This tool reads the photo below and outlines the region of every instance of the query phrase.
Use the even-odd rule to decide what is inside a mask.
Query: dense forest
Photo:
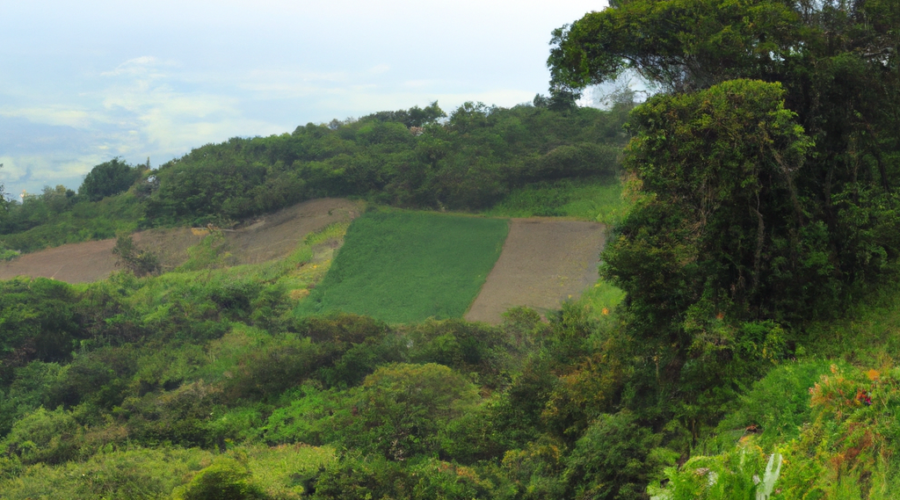
[[[900,478],[900,287],[896,284],[900,251],[900,144],[895,133],[900,115],[900,4],[892,0],[611,0],[610,5],[552,33],[550,96],[511,110],[466,104],[447,116],[436,105],[299,128],[290,134],[207,145],[156,169],[113,160],[95,168],[77,193],[60,187],[0,208],[0,251],[7,255],[149,227],[233,222],[318,196],[351,196],[404,209],[482,212],[526,198],[552,215],[580,183],[592,189],[591,178],[618,175],[631,209],[614,222],[595,286],[545,318],[530,309],[512,308],[497,327],[454,319],[395,324],[346,313],[302,314],[296,289],[315,290],[329,270],[313,264],[317,249],[343,238],[348,225],[335,225],[310,236],[285,260],[244,266],[195,265],[141,278],[126,270],[98,283],[79,285],[23,278],[0,283],[0,490],[6,498],[635,499],[896,499]],[[640,106],[621,101],[608,112],[573,106],[585,87],[638,75],[656,93]]]

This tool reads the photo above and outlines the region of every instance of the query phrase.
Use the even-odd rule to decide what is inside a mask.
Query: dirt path
[[[246,221],[232,230],[225,231],[226,250],[231,253],[235,264],[258,263],[287,256],[308,233],[320,230],[332,223],[353,219],[360,214],[362,207],[360,203],[344,199],[324,198],[301,203],[268,215]],[[47,277],[71,283],[93,282],[103,279],[116,270],[116,259],[112,252],[116,240],[108,239],[60,246],[21,256],[12,261],[0,263],[0,280],[10,279],[16,276]],[[137,247],[157,253],[165,270],[170,270],[188,260],[188,248],[200,242],[206,235],[206,231],[188,228],[151,230],[135,233],[133,238]]]
[[[605,243],[604,226],[598,223],[543,218],[511,219],[510,231],[498,260],[464,319],[496,324],[501,322],[503,312],[514,306],[528,306],[542,313],[559,308],[560,304],[570,297],[575,300],[588,287],[598,280],[599,255]]]

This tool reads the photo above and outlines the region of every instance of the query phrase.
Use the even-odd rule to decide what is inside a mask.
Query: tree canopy
[[[141,176],[143,166],[131,166],[117,157],[109,161],[96,165],[85,178],[79,189],[79,194],[86,197],[91,201],[98,201],[106,197],[120,193],[130,188]]]
[[[635,355],[646,360],[644,378],[652,393],[692,401],[723,392],[723,372],[739,379],[742,359],[751,360],[783,343],[782,327],[801,329],[808,321],[838,316],[863,289],[894,274],[900,250],[900,145],[896,133],[900,100],[900,3],[884,0],[621,0],[555,31],[549,61],[553,87],[577,93],[589,85],[610,81],[626,71],[636,72],[659,92],[633,111],[628,127],[633,136],[625,152],[624,167],[641,197],[605,252],[603,274],[629,293],[626,305],[629,332],[640,340]],[[700,418],[683,402],[685,419]],[[770,347],[747,351],[746,345]]]
[[[157,185],[147,187],[146,218],[156,224],[207,218],[237,219],[273,210],[307,199],[328,196],[361,196],[377,202],[405,207],[475,210],[491,206],[516,187],[535,182],[616,174],[616,160],[624,141],[621,126],[628,109],[624,106],[608,111],[579,107],[563,112],[527,105],[504,109],[468,101],[452,112],[444,124],[435,122],[443,114],[436,102],[425,108],[376,113],[356,120],[299,126],[289,135],[249,138],[233,138],[222,144],[206,145],[161,166],[155,174]]]
[[[751,90],[765,88],[745,80],[777,83],[784,110],[795,114],[787,129],[799,126],[810,140],[790,158],[775,155],[777,138],[759,136],[766,127],[745,130],[729,144],[756,144],[761,152],[769,151],[788,175],[757,171],[745,180],[747,186],[761,186],[764,176],[791,181],[790,189],[779,189],[780,199],[759,199],[760,214],[793,204],[792,215],[760,218],[758,228],[745,222],[757,217],[752,207],[729,216],[726,226],[745,227],[744,234],[729,234],[748,245],[722,250],[715,264],[727,267],[743,261],[741,251],[753,255],[752,271],[741,276],[747,282],[742,291],[759,285],[761,268],[781,269],[784,283],[761,295],[743,295],[744,308],[753,317],[781,318],[776,296],[794,304],[802,296],[805,307],[789,308],[799,315],[828,308],[856,282],[873,279],[900,249],[891,234],[896,226],[893,208],[900,208],[895,193],[900,177],[900,145],[891,131],[897,124],[896,108],[900,103],[900,62],[895,49],[900,46],[900,35],[894,28],[900,21],[900,5],[887,1],[666,0],[627,0],[555,31],[550,59],[554,85],[575,89],[612,79],[625,70],[633,70],[659,87],[664,95],[693,95],[690,113],[668,108],[678,100],[654,99],[635,114],[631,129],[637,134],[628,162],[648,193],[697,189],[697,178],[680,176],[659,178],[665,171],[637,165],[666,163],[696,146],[696,141],[680,142],[671,139],[705,131],[707,146],[718,144],[727,129],[708,129],[705,120],[714,122],[733,112],[727,120],[758,120],[749,110],[761,105],[776,114],[780,104]],[[733,92],[732,106],[721,113],[709,113],[715,101],[710,93]],[[711,167],[721,159],[713,151],[697,152],[696,156],[681,161]],[[811,287],[798,295],[789,281]],[[744,79],[746,83],[723,85],[734,79]],[[792,235],[783,245],[778,234]],[[722,292],[733,294],[724,282]]]

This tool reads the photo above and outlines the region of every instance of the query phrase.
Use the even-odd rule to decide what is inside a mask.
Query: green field
[[[339,311],[368,315],[393,323],[415,322],[431,317],[440,319],[462,317],[476,296],[499,255],[509,228],[505,220],[415,212],[377,212],[367,214],[355,221],[348,230],[344,244],[323,281],[297,308],[297,313],[303,315]]]
[[[629,210],[631,203],[623,194],[623,186],[621,181],[614,177],[573,180],[565,179],[561,181],[536,183],[512,190],[502,201],[482,213],[491,217],[507,217],[524,218],[538,216],[568,217],[614,225],[619,222]]]

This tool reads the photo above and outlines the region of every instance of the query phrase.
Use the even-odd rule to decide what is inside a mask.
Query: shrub
[[[159,259],[153,252],[137,250],[130,235],[121,235],[117,237],[117,241],[112,253],[118,257],[117,265],[121,265],[139,277],[156,274],[161,270]]]
[[[261,488],[253,482],[253,478],[245,454],[236,454],[232,456],[219,457],[209,466],[197,473],[188,485],[175,492],[175,498],[179,500],[249,500],[266,498]]]
[[[17,455],[25,465],[41,462],[52,464],[61,463],[75,458],[79,451],[78,435],[80,431],[80,427],[71,413],[60,408],[50,411],[40,407],[15,423],[10,433],[0,444],[0,448],[8,455]]]
[[[478,390],[463,377],[447,367],[435,364],[415,365],[398,363],[381,367],[365,379],[362,386],[353,389],[341,403],[342,408],[334,417],[335,440],[349,447],[376,453],[393,460],[402,460],[423,453],[435,453],[439,448],[439,432],[448,422],[469,410],[478,400]]]

